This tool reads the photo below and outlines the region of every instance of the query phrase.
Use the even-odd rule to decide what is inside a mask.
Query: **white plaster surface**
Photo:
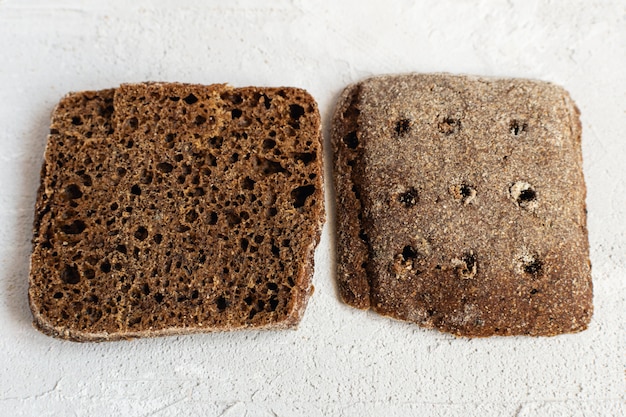
[[[264,416],[626,416],[626,3],[622,1],[357,1],[156,1],[0,0],[0,415],[7,416],[175,416],[179,415]],[[50,113],[56,102],[68,91],[111,87],[123,82],[151,80],[305,87],[318,100],[328,136],[328,122],[338,93],[348,84],[373,74],[431,71],[539,78],[561,84],[569,90],[582,111],[584,168],[588,189],[588,218],[593,268],[595,314],[587,332],[550,338],[513,337],[474,340],[462,339],[348,308],[339,301],[333,279],[333,205],[316,255],[315,292],[298,331],[213,334],[82,345],[53,339],[33,330],[26,297],[33,207]]]

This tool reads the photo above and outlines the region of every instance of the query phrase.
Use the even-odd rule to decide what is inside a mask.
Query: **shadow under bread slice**
[[[408,74],[372,78],[350,86],[342,93],[333,120],[334,174],[337,199],[338,284],[341,296],[348,305],[463,336],[520,335],[552,335],[586,329],[593,310],[585,202],[586,190],[582,172],[581,133],[578,110],[565,89],[540,81],[431,74]]]
[[[61,101],[53,115],[37,202],[29,295],[36,326],[47,334],[79,341],[92,341],[249,328],[288,328],[298,324],[312,290],[313,255],[324,220],[320,120],[315,100],[303,90],[292,88],[234,88],[224,85],[206,86],[162,83],[128,84],[114,90],[70,94]]]

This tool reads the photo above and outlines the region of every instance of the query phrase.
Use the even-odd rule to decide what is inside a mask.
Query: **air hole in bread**
[[[417,191],[414,187],[410,187],[404,192],[398,195],[398,201],[407,208],[409,208],[417,204],[418,200],[418,193]]]
[[[312,195],[313,195],[316,189],[314,185],[307,185],[295,188],[291,193],[291,196],[293,200],[293,204],[294,208],[299,208],[304,206],[307,198]]]
[[[135,129],[138,127],[138,119],[135,117],[131,117],[133,118],[128,119],[127,123],[130,128]]]
[[[141,187],[140,189],[139,185],[136,184],[132,186],[130,191],[131,191],[132,194],[139,196],[141,195]]]
[[[216,299],[216,304],[217,308],[221,311],[223,311],[228,307],[230,303],[229,302],[224,296],[221,296]]]
[[[249,177],[245,177],[242,183],[242,188],[245,190],[252,190],[254,189],[255,181],[253,180]]]
[[[359,237],[364,243],[369,244],[369,237],[365,231],[364,229],[360,229],[359,232]]]
[[[402,255],[402,260],[405,261],[405,262],[416,258],[418,254],[416,250],[413,246],[409,245],[407,245],[403,248]]]
[[[517,200],[518,200],[519,203],[532,201],[536,199],[536,193],[534,190],[530,189],[526,189],[526,190],[521,191],[519,196]]]
[[[290,106],[289,104],[290,113],[290,117],[295,120],[297,121],[300,117],[304,115],[305,111],[303,107],[297,104],[291,104]]]
[[[243,98],[240,94],[234,93],[232,91],[228,91],[221,94],[220,93],[220,97],[222,100],[229,101],[233,104],[240,104],[243,102]]]
[[[471,279],[476,275],[477,271],[477,258],[473,252],[474,251],[469,251],[462,256],[461,259],[452,259],[451,263],[454,268],[457,275],[458,276],[463,279]]]
[[[266,158],[260,157],[256,157],[255,165],[259,168],[264,175],[270,175],[278,173],[283,173],[288,171],[277,161],[273,161]]]
[[[63,297],[63,293],[59,292],[55,292],[57,293],[54,293],[53,298],[58,299],[62,298]]]
[[[74,235],[82,233],[86,228],[86,224],[81,220],[76,220],[71,223],[66,225],[61,226],[61,229],[63,233],[70,235]]]
[[[343,142],[345,143],[347,147],[351,149],[355,149],[359,146],[359,142],[356,131],[352,131],[347,134],[347,135],[343,137]]]
[[[477,193],[474,187],[466,183],[462,183],[460,184],[454,185],[450,187],[450,191],[455,199],[466,205],[472,202],[475,198]]]
[[[116,246],[116,251],[117,251],[123,254],[127,254],[127,247],[125,245],[121,244],[120,244]]]
[[[185,216],[185,220],[190,223],[193,223],[198,217],[198,213],[194,210],[192,209],[188,211]]]
[[[105,273],[107,273],[111,271],[111,265],[109,261],[107,260],[105,260],[100,266],[100,270]]]
[[[143,184],[149,184],[152,182],[153,178],[153,174],[149,171],[145,169],[143,169],[140,175],[140,182]]]
[[[263,141],[262,148],[265,149],[271,149],[275,147],[276,145],[276,141],[272,139],[266,139]]]
[[[162,234],[158,233],[154,235],[153,240],[156,244],[160,244],[161,243],[163,238]]]
[[[168,162],[162,162],[158,163],[156,168],[160,171],[166,173],[172,172],[172,171],[174,168],[174,166]]]
[[[543,268],[543,263],[539,257],[535,254],[526,254],[519,259],[520,264],[519,265],[520,269],[526,274],[531,275],[535,277],[539,276],[542,272]]]
[[[444,117],[439,121],[437,125],[439,132],[440,132],[446,135],[450,135],[459,131],[461,127],[461,123],[460,119],[456,119],[451,117]]]
[[[76,266],[72,265],[73,266],[66,265],[61,272],[60,277],[64,283],[73,285],[79,283],[80,279],[80,275]]]
[[[509,126],[509,130],[512,135],[517,136],[527,131],[528,126],[526,122],[514,119],[510,121]]]
[[[267,96],[268,95],[262,94],[261,96],[263,97],[264,101],[264,107],[269,110],[271,106],[272,99]]]
[[[182,172],[182,174],[185,175],[185,176],[190,174],[192,169],[190,165],[186,164],[184,164],[181,166]]]
[[[295,129],[290,126],[286,126],[284,129],[284,133],[285,132],[287,136],[293,137],[296,136],[297,133]]]
[[[465,199],[471,196],[473,192],[475,192],[471,187],[466,184],[461,184],[460,189],[460,195]]]
[[[72,118],[71,123],[74,125],[83,125],[83,122],[80,116],[75,116],[73,117]]]
[[[164,295],[160,293],[156,293],[154,296],[154,298],[157,303],[161,303],[163,301],[164,297]]]
[[[228,211],[226,214],[226,218],[228,225],[232,227],[241,223],[241,219],[239,215],[232,211]]]
[[[194,118],[194,123],[198,126],[199,126],[205,123],[207,119],[203,116],[201,115],[197,115],[195,119]]]
[[[217,159],[213,154],[209,153],[206,157],[206,161],[209,166],[217,166]],[[210,175],[211,172],[207,167],[208,173],[207,175]]]
[[[537,193],[533,186],[526,182],[522,181],[518,181],[512,185],[509,189],[510,197],[515,201],[518,206],[522,208],[530,211],[534,211],[538,206],[537,197]]]
[[[214,136],[209,139],[209,145],[214,148],[216,149],[220,149],[222,146],[223,142],[223,138],[218,136]]]
[[[394,129],[398,137],[402,137],[409,133],[409,132],[411,128],[411,122],[409,119],[403,118],[397,121]]]
[[[148,235],[148,230],[143,226],[139,226],[134,233],[135,238],[141,241],[145,240],[146,239]]]
[[[296,153],[295,155],[295,159],[304,163],[304,165],[307,165],[316,159],[316,152],[306,152],[304,153]]]
[[[83,276],[87,279],[89,280],[94,278],[95,276],[95,272],[93,269],[89,268],[85,268],[83,271]]]
[[[81,198],[83,194],[78,185],[74,184],[69,184],[65,189],[64,193],[64,197],[69,200]]]
[[[192,93],[191,93],[182,100],[186,103],[186,104],[191,105],[197,102],[198,102],[198,98]]]
[[[175,227],[176,232],[180,233],[184,233],[188,232],[191,228],[189,226],[180,224]]]
[[[86,174],[82,174],[81,177],[81,179],[83,183],[83,185],[88,187],[92,186],[92,179],[90,175]]]
[[[187,196],[192,197],[199,197],[205,195],[206,193],[203,187],[195,187],[193,190],[188,192],[187,195]]]
[[[242,110],[238,109],[233,109],[231,112],[231,117],[232,119],[236,119],[241,117],[243,113]]]

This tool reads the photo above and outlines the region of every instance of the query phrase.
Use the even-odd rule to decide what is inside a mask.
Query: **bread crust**
[[[348,87],[339,99],[332,129],[337,197],[338,282],[343,301],[358,308],[369,308],[381,314],[461,336],[522,335],[547,336],[584,330],[592,317],[592,286],[585,209],[586,188],[582,172],[581,129],[578,110],[565,89],[542,81],[433,74],[409,74],[374,77]],[[355,124],[345,113],[349,107],[359,109]]]

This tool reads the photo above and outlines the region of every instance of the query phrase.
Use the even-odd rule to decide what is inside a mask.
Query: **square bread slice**
[[[29,298],[36,327],[50,335],[78,341],[95,341],[249,328],[288,328],[298,324],[312,290],[313,259],[324,219],[320,117],[315,101],[306,91],[293,88],[233,88],[224,84],[207,86],[165,83],[126,84],[114,90],[74,93],[62,99],[53,114],[36,206]]]
[[[341,96],[333,119],[332,136],[337,203],[338,285],[343,300],[349,305],[461,336],[520,335],[550,335],[585,330],[592,315],[592,292],[585,206],[586,189],[582,172],[581,133],[578,110],[565,89],[545,82],[517,79],[498,79],[440,74],[410,74],[372,78],[347,87]]]

